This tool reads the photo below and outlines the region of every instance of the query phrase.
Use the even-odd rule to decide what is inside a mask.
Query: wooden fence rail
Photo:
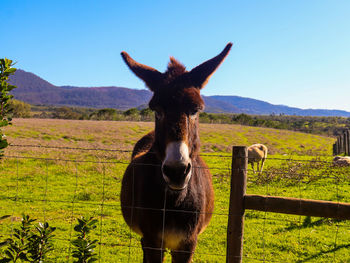
[[[248,160],[247,147],[243,146],[233,146],[232,164],[231,187],[229,210],[229,214],[227,234],[227,246],[226,263],[238,263],[242,262],[243,254],[244,214],[246,209],[256,210],[260,211],[280,213],[309,216],[321,217],[350,220],[350,203],[344,203],[324,201],[304,199],[255,195],[246,195],[247,170],[248,164]]]
[[[346,130],[337,136],[337,140],[333,145],[333,155],[346,154],[344,155],[350,156],[350,130]]]

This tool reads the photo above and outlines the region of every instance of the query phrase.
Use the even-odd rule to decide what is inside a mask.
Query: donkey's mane
[[[186,72],[186,67],[180,62],[173,57],[170,57],[170,62],[168,63],[167,70],[165,73],[166,78],[164,78],[168,81],[171,81],[178,77]]]

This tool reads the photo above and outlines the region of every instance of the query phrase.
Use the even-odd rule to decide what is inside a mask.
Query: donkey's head
[[[121,54],[125,62],[134,73],[145,82],[149,89],[154,93],[152,98],[149,103],[149,107],[155,112],[156,119],[155,124],[155,137],[154,148],[162,162],[162,173],[165,181],[172,190],[182,190],[186,187],[191,177],[192,163],[191,159],[198,153],[199,149],[198,122],[198,113],[204,109],[204,102],[200,95],[200,91],[205,85],[211,76],[224,59],[230,50],[232,45],[230,42],[221,53],[215,57],[194,68],[189,73],[183,65],[171,57],[166,73],[161,73],[155,69],[137,62],[132,59],[126,52],[122,52]]]

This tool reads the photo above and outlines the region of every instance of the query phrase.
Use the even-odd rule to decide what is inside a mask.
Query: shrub
[[[9,103],[12,115],[15,118],[27,118],[31,117],[31,105],[22,101],[16,100],[17,99],[12,99]]]
[[[90,234],[91,230],[95,229],[98,221],[92,217],[88,218],[82,217],[78,219],[78,224],[73,229],[77,232],[76,239],[72,240],[72,244],[75,248],[72,255],[76,259],[75,263],[89,263],[97,261],[96,252],[95,254],[94,250],[98,241],[96,239],[91,241]]]
[[[17,262],[27,262],[38,263],[45,262],[50,252],[54,250],[53,244],[54,232],[57,228],[49,226],[49,223],[38,223],[38,225],[32,226],[36,219],[32,219],[27,215],[23,215],[21,224],[19,227],[14,229],[14,233],[11,238],[9,238],[3,242],[0,242],[0,248],[7,246],[4,251],[4,256],[0,257],[0,263]],[[75,239],[71,241],[74,248],[71,255],[75,258],[75,263],[89,263],[97,261],[97,254],[94,250],[96,247],[98,240],[90,238],[91,231],[96,228],[97,219],[81,217],[78,221],[74,228],[77,234]],[[10,217],[8,214],[4,216],[0,217],[0,221]]]
[[[43,223],[38,223],[38,225],[33,227],[32,223],[36,221],[35,219],[31,219],[28,215],[23,215],[21,225],[19,228],[14,229],[14,233],[12,237],[1,243],[3,246],[7,245],[5,252],[5,256],[0,259],[0,263],[11,262],[17,262],[20,260],[26,262],[39,263],[46,259],[49,252],[53,250],[52,239],[54,237],[53,233],[56,228],[50,227],[47,222]],[[9,216],[3,216],[2,219],[3,219]]]
[[[0,158],[3,154],[3,149],[7,147],[8,143],[6,137],[3,132],[1,128],[11,124],[11,120],[12,120],[9,116],[11,109],[9,102],[14,97],[8,93],[17,86],[9,85],[8,80],[9,76],[15,73],[16,68],[11,67],[14,65],[11,59],[3,58],[5,59],[0,59]]]

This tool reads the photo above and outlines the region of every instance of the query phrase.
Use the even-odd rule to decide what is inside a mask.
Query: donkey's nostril
[[[190,172],[191,168],[191,163],[188,163],[187,167],[185,171],[185,175],[186,175]]]
[[[171,166],[165,165],[162,166],[162,171],[164,175],[167,175],[171,173],[172,171],[172,170]]]

